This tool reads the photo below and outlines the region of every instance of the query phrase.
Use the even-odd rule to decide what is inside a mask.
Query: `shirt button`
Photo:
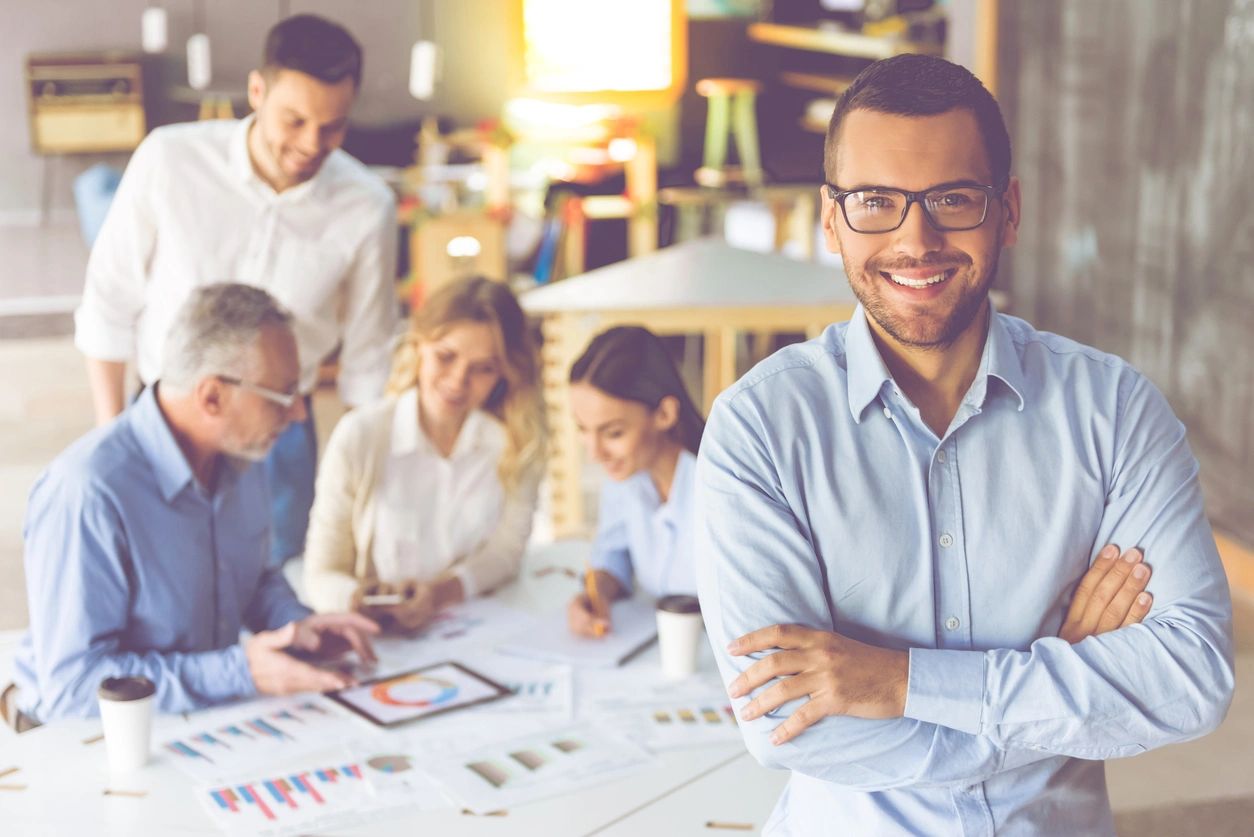
[[[884,407],[883,410],[884,415],[891,420],[893,417],[891,410],[887,407]]]
[[[936,458],[941,463],[946,463],[946,454],[943,448],[938,450]]]
[[[954,631],[961,625],[960,621],[957,617],[951,616],[944,623],[947,630]]]
[[[948,533],[944,533],[939,537],[939,542],[942,547],[948,547],[952,546],[953,542],[952,536]]]

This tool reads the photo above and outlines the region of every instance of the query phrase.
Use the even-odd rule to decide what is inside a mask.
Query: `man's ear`
[[[253,70],[249,72],[247,88],[248,101],[250,106],[253,111],[258,111],[265,98],[267,87],[265,78],[259,70]]]
[[[1002,246],[1009,247],[1017,243],[1017,232],[1021,219],[1021,201],[1020,182],[1017,177],[1011,177],[1008,182],[1007,188],[1003,198],[1003,204],[1005,217],[1004,222]]]
[[[668,432],[676,426],[679,417],[680,407],[678,399],[674,396],[667,396],[662,398],[654,412],[655,427],[662,432]]]
[[[200,411],[206,416],[219,417],[224,413],[227,397],[226,392],[227,386],[216,376],[211,375],[200,379],[196,384],[193,390],[193,398]]]
[[[830,195],[830,188],[824,184],[820,189],[821,223],[826,246],[829,252],[836,255],[840,254],[840,244],[836,229],[836,225],[840,222],[840,209],[837,203]]]

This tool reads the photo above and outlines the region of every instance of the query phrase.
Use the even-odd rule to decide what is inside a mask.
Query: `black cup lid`
[[[697,597],[689,595],[669,595],[658,600],[656,606],[658,610],[674,613],[687,614],[700,613],[700,607]]]
[[[99,688],[98,694],[101,699],[116,701],[130,701],[142,699],[155,694],[155,685],[148,678],[140,676],[129,677],[107,678],[102,681]]]

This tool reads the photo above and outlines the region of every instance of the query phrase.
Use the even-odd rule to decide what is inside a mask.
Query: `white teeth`
[[[891,280],[900,285],[912,288],[921,288],[936,284],[942,281],[946,278],[946,273],[942,272],[933,276],[922,279],[914,279],[892,274],[888,274]]]

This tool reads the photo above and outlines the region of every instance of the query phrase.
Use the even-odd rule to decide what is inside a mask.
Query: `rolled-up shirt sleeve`
[[[75,345],[86,356],[101,360],[128,362],[135,354],[137,321],[144,307],[148,267],[152,258],[157,238],[157,222],[151,196],[168,187],[161,172],[161,144],[159,138],[149,138],[137,148],[124,173],[89,257],[82,300],[75,314]]]

